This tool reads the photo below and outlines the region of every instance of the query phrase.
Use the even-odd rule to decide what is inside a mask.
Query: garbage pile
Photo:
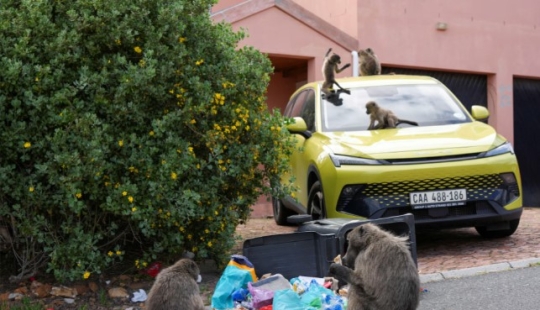
[[[245,256],[239,255],[232,255],[230,262],[225,269],[216,286],[211,302],[212,309],[219,310],[228,310],[232,309],[239,310],[345,310],[347,306],[346,289],[338,289],[337,279],[329,278],[305,277],[300,275],[291,279],[284,278],[281,274],[263,275],[259,281],[255,272],[255,268]]]

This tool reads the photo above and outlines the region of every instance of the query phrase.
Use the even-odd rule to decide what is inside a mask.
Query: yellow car
[[[310,214],[312,219],[327,218],[363,218],[374,219],[413,213],[416,227],[475,227],[479,234],[485,237],[506,237],[516,232],[522,212],[521,179],[517,160],[511,144],[486,123],[489,113],[484,106],[472,106],[470,114],[459,101],[442,83],[430,77],[402,75],[380,75],[376,76],[337,79],[343,90],[336,87],[330,93],[321,91],[321,81],[304,85],[293,94],[283,114],[294,121],[287,127],[297,145],[296,151],[290,158],[294,180],[297,190],[289,197],[273,200],[274,219],[278,225],[289,225],[288,216],[296,214]],[[366,103],[375,101],[379,107],[390,110],[397,117],[417,124],[398,123],[396,128],[383,128],[369,130],[370,118],[366,110]],[[290,180],[291,175],[286,175],[282,180]]]

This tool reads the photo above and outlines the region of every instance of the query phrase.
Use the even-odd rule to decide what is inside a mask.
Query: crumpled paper
[[[147,297],[147,296],[146,292],[142,289],[138,289],[140,290],[137,292],[133,292],[134,297],[130,300],[133,302],[141,302],[146,301]]]

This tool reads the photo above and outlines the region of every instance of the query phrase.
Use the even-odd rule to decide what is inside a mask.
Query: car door
[[[307,182],[307,171],[310,161],[305,158],[304,145],[305,147],[306,139],[302,135],[294,134],[296,142],[295,147],[295,151],[291,157],[291,161],[292,171],[297,187],[296,197],[302,206],[306,207],[309,190]],[[298,95],[295,99],[294,106],[290,109],[290,113],[289,117],[302,117],[306,123],[308,130],[313,132],[315,129],[315,93],[313,89],[307,89],[298,94]]]

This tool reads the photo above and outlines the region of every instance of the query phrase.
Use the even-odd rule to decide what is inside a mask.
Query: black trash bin
[[[376,224],[382,228],[397,235],[409,236],[409,247],[413,259],[417,265],[416,240],[414,217],[411,213],[403,215],[371,220],[357,220],[341,218],[317,220],[304,223],[293,233],[265,236],[246,240],[243,245],[243,254],[253,263],[257,277],[269,273],[275,274],[279,273],[288,279],[299,276],[323,277],[327,275],[329,267],[335,257],[339,254],[343,255],[346,251],[347,247],[346,235],[357,226],[370,222]]]

